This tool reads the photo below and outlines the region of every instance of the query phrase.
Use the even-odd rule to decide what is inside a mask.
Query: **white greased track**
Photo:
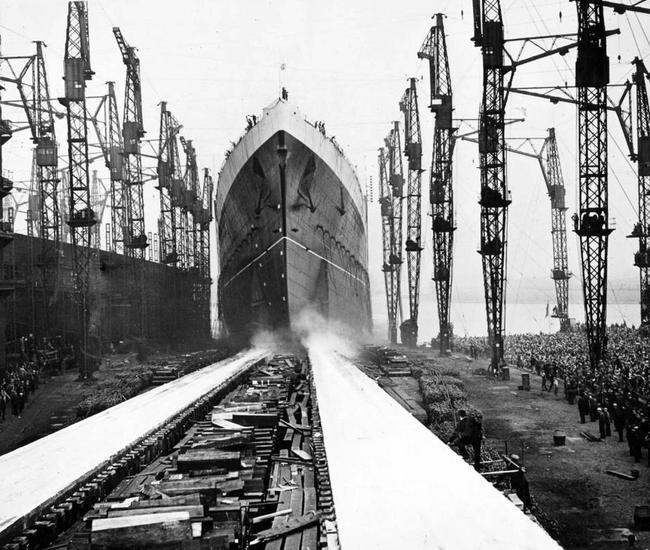
[[[267,355],[265,351],[255,349],[240,353],[234,357],[213,364],[135,397],[5,455],[0,457],[0,532],[49,501],[53,497],[61,493],[148,433],[163,425],[172,417],[232,377]]]
[[[342,550],[431,550],[435,549],[456,550],[532,550],[561,548],[544,530],[531,521],[506,498],[396,402],[350,361],[333,350],[333,344],[311,341],[308,346],[313,372],[341,546]]]

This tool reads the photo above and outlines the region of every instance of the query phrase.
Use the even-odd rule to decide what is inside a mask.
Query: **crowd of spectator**
[[[28,401],[29,396],[35,392],[42,376],[63,372],[73,364],[74,349],[69,345],[63,345],[60,339],[52,339],[44,338],[38,341],[30,334],[14,342],[5,370],[0,372],[0,421],[5,421],[7,413],[10,409],[12,415],[20,418]]]
[[[0,380],[0,421],[4,421],[6,417],[7,409],[10,408],[13,415],[19,418],[22,414],[29,395],[33,393],[38,387],[40,374],[38,366],[29,360],[17,366],[8,368]]]
[[[627,439],[630,453],[638,463],[641,459],[643,446],[649,449],[648,463],[650,467],[650,339],[632,327],[612,325],[608,329],[608,356],[593,370],[589,364],[586,334],[583,329],[552,334],[536,334],[508,335],[505,340],[505,359],[507,364],[531,371],[542,377],[542,390],[558,392],[561,381],[564,394],[570,404],[577,404],[579,417],[582,423],[589,421],[597,422],[599,436],[602,440],[611,435],[613,424],[619,440]],[[487,338],[456,338],[455,348],[474,358],[490,358],[490,350]]]

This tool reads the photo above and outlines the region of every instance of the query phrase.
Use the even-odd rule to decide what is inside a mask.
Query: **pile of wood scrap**
[[[270,498],[268,490],[274,463],[271,458],[280,446],[280,423],[293,383],[300,376],[300,363],[296,360],[284,359],[258,366],[247,381],[209,412],[205,419],[196,421],[169,454],[156,460],[140,472],[123,480],[103,503],[97,504],[85,518],[85,525],[92,548],[107,550],[111,548],[152,548],[176,544],[185,548],[199,548],[222,549],[240,548],[239,543],[249,530],[250,518],[267,515],[277,511],[278,497]],[[271,495],[278,494],[274,480]],[[255,525],[266,528],[263,521]]]
[[[241,548],[244,540],[253,548],[312,550],[318,546],[321,515],[317,508],[316,485],[311,433],[311,405],[307,366],[293,356],[277,356],[266,363],[255,368],[248,379],[203,418],[194,422],[169,454],[160,457],[137,473],[126,478],[84,517],[83,527],[76,533],[76,541],[85,540],[91,549],[110,550],[116,548],[167,548],[233,550]]]

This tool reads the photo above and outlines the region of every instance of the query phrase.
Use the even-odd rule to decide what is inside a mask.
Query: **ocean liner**
[[[367,256],[366,204],[355,172],[334,140],[326,136],[323,123],[311,124],[288,99],[284,95],[263,111],[260,119],[250,117],[248,130],[230,151],[219,175],[216,199],[216,207],[220,270],[218,293],[220,315],[228,335],[238,341],[246,341],[259,329],[294,329],[302,311],[313,310],[329,320],[345,324],[359,332],[370,329],[371,316]]]

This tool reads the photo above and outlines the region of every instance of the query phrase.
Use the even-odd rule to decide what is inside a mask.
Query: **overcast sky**
[[[436,12],[445,12],[456,118],[477,118],[481,89],[481,56],[472,43],[471,0],[393,2],[382,0],[279,1],[186,0],[182,2],[133,0],[93,0],[89,1],[91,60],[95,75],[88,88],[88,95],[103,94],[106,80],[116,80],[120,106],[123,98],[124,68],[111,28],[118,25],[127,41],[138,48],[143,76],[144,121],[148,139],[158,138],[159,102],[164,99],[184,127],[182,134],[195,142],[200,167],[212,167],[216,178],[227,148],[244,131],[246,114],[258,113],[277,97],[280,83],[288,88],[290,97],[311,120],[325,120],[328,133],[335,136],[356,168],[363,187],[373,178],[375,202],[370,204],[370,269],[376,316],[384,310],[383,279],[380,269],[381,240],[377,200],[377,151],[392,122],[401,116],[397,105],[410,75],[425,79],[419,82],[420,110],[426,164],[430,164],[433,118],[428,109],[428,64],[415,56]],[[540,171],[534,160],[509,156],[508,175],[513,201],[509,211],[509,299],[521,299],[522,279],[540,278],[539,294],[552,302],[550,208]],[[62,95],[62,72],[67,6],[64,0],[1,0],[0,25],[3,55],[24,55],[33,52],[32,40],[44,40],[51,88],[55,97]],[[457,145],[454,166],[457,223],[454,279],[456,299],[481,293],[480,256],[475,252],[479,239],[479,182],[477,145],[461,142]],[[616,219],[616,230],[610,239],[610,278],[638,278],[632,259],[636,242],[626,238],[637,216],[636,179],[616,118],[610,117],[610,217]],[[547,127],[556,126],[568,192],[569,218],[576,206],[576,107],[512,95],[508,104],[508,117],[526,117],[526,121],[509,127],[508,136],[545,137]],[[575,4],[566,0],[502,0],[506,38],[576,32]],[[634,55],[650,55],[649,16],[619,16],[606,9],[607,28],[620,28],[622,34],[609,39],[612,83],[621,83],[630,77]],[[575,53],[522,66],[515,76],[515,86],[572,84]],[[29,179],[31,143],[26,134],[16,136],[5,149],[5,166],[18,182]],[[423,226],[427,247],[423,256],[422,299],[433,301],[430,219],[424,217]],[[148,231],[153,231],[158,212],[158,198],[152,181],[146,186]],[[569,233],[569,263],[573,273],[580,274],[575,234]],[[428,210],[428,170],[423,176],[423,211]],[[4,109],[4,118],[20,119],[14,110]],[[102,161],[92,164],[108,181]],[[60,124],[57,138],[64,145],[65,127]],[[621,88],[611,88],[610,95],[617,96]],[[17,97],[10,88],[3,97]]]

